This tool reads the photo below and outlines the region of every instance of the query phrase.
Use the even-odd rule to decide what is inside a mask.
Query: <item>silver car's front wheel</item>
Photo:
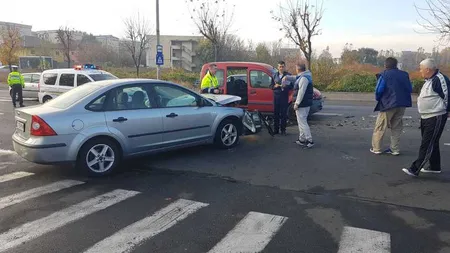
[[[222,142],[225,146],[231,146],[236,142],[238,134],[237,129],[235,125],[231,123],[227,124],[222,128],[221,134],[221,138]]]
[[[217,146],[224,149],[227,149],[235,147],[239,142],[239,138],[240,134],[238,126],[239,126],[239,120],[226,119],[220,123],[216,131],[216,135],[214,141]]]
[[[78,167],[91,175],[96,176],[101,176],[109,174],[113,172],[116,168],[120,162],[122,155],[121,150],[117,143],[109,138],[103,137],[99,137],[88,141],[84,144],[80,150],[78,157],[77,162]]]
[[[98,144],[96,145],[90,149],[86,156],[86,162],[90,170],[91,170],[96,173],[103,173],[109,170],[114,164],[115,159],[115,155],[113,149],[109,146],[106,144]]]

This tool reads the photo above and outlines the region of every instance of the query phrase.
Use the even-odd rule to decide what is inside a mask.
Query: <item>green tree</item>
[[[256,52],[256,61],[259,62],[270,64],[271,64],[272,60],[269,50],[265,43],[258,43],[258,44],[255,50]]]

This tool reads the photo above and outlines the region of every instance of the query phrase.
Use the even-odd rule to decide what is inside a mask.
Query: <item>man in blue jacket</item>
[[[400,152],[399,146],[400,136],[403,130],[403,118],[406,108],[412,106],[412,101],[411,97],[412,89],[412,85],[408,73],[397,68],[398,61],[394,58],[390,57],[385,60],[385,70],[377,75],[378,79],[376,90],[376,96],[377,104],[374,111],[379,111],[372,137],[372,147],[370,151],[375,154],[381,154],[382,152],[381,147],[383,138],[387,128],[391,128],[391,143],[390,148],[384,152],[399,156]]]

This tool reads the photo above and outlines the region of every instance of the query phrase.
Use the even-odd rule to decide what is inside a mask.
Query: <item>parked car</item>
[[[83,65],[78,65],[71,69],[57,69],[47,70],[43,71],[39,83],[39,90],[38,95],[40,103],[45,103],[54,98],[74,88],[90,82],[100,81],[105,80],[118,79],[117,77],[106,71],[101,70],[96,66],[92,64],[87,64]]]
[[[202,144],[214,144],[220,148],[229,149],[238,145],[243,129],[243,120],[245,113],[243,109],[223,106],[193,91],[171,82],[143,79],[115,79],[96,82],[74,88],[44,104],[15,110],[16,129],[12,137],[14,149],[18,154],[27,160],[39,164],[71,163],[93,175],[105,175],[113,172],[123,159],[146,154]]]
[[[240,96],[242,99],[239,106],[250,111],[258,110],[265,115],[273,116],[273,92],[269,87],[273,79],[273,74],[277,72],[277,69],[267,64],[254,62],[214,62],[217,66],[216,76],[218,80],[221,94],[226,94]],[[318,89],[314,88],[313,103],[309,115],[311,115],[322,110],[324,101],[321,93]],[[292,97],[292,90],[290,93],[288,115],[290,120],[295,121],[296,119],[293,108]],[[200,80],[203,78],[207,71],[209,63],[205,63],[202,67],[200,75]]]
[[[23,89],[22,94],[23,98],[39,99],[38,98],[38,90],[39,92],[38,86],[41,74],[42,73],[23,73],[22,75],[24,78],[25,86]],[[10,86],[9,88],[10,96],[12,96],[12,90]]]

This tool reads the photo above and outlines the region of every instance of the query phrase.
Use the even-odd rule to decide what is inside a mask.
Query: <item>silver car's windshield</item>
[[[64,93],[56,98],[51,100],[44,105],[61,109],[65,109],[71,106],[76,102],[80,100],[94,92],[102,87],[103,86],[97,85],[83,85],[75,88],[69,91]]]

